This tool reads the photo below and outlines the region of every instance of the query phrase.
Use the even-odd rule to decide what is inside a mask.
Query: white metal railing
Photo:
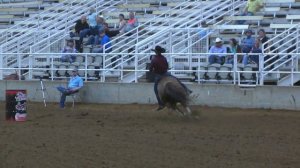
[[[162,45],[166,47],[168,51],[172,51],[170,46],[176,45],[177,41],[184,41],[184,39],[189,39],[190,37],[176,39],[176,36],[183,32],[188,32],[190,27],[197,27],[199,22],[205,21],[208,20],[208,24],[210,22],[216,22],[217,19],[222,17],[226,15],[232,15],[237,14],[235,10],[244,5],[245,5],[245,2],[233,1],[226,1],[217,4],[213,4],[213,6],[208,6],[208,9],[203,12],[202,11],[202,15],[195,16],[191,19],[188,19],[177,27],[177,32],[173,33],[175,34],[170,33],[170,29],[163,30],[148,38],[144,40],[137,43],[135,47],[135,51],[136,53],[143,52],[148,52],[156,45]],[[135,67],[137,70],[145,67],[145,58],[142,57],[135,61],[136,64]],[[190,47],[190,41],[186,41],[189,43],[188,47]],[[181,22],[179,21],[176,23],[178,24]],[[211,19],[209,21],[209,18],[213,18]],[[142,73],[139,74],[142,75]],[[181,30],[179,29],[182,28]]]
[[[191,79],[198,83],[210,82],[217,83],[224,83],[250,86],[255,86],[259,84],[263,85],[265,81],[271,80],[275,83],[288,75],[292,77],[288,79],[291,85],[295,84],[296,80],[300,80],[298,77],[300,74],[298,70],[292,68],[289,70],[280,70],[269,72],[276,76],[272,78],[268,78],[263,75],[268,71],[264,71],[264,64],[260,60],[259,65],[254,64],[242,65],[237,62],[237,58],[239,55],[244,56],[243,53],[234,55],[234,64],[218,65],[208,65],[208,58],[211,53],[164,53],[164,54],[168,60],[170,67],[170,72],[180,78],[184,78]],[[115,78],[117,82],[126,82],[123,80],[125,74],[131,72],[142,72],[144,73],[148,71],[146,68],[142,69],[127,69],[122,66],[122,62],[119,69],[104,68],[100,65],[114,53],[101,54],[85,53],[86,54],[78,53],[66,53],[62,54],[54,53],[25,53],[29,55],[28,64],[30,65],[25,67],[20,63],[16,67],[10,68],[5,68],[0,66],[0,79],[15,71],[24,76],[26,80],[33,80],[35,76],[37,78],[45,76],[42,74],[47,74],[48,78],[52,80],[68,78],[68,73],[74,68],[78,68],[82,77],[86,80],[96,80],[101,82],[105,82],[111,78]],[[60,57],[67,54],[76,55],[77,60],[81,57],[83,58],[81,62],[72,63],[64,63],[60,62]],[[149,64],[151,53],[140,53],[135,55],[136,60],[140,56],[147,56]],[[293,54],[293,64],[297,66],[300,53]],[[22,59],[18,53],[4,53],[10,55],[13,55],[19,59]],[[262,60],[264,56],[261,54],[255,54]],[[0,54],[0,59],[5,54],[0,52]],[[177,67],[182,64],[184,68]],[[122,56],[123,53],[116,53]],[[179,57],[182,61],[177,61]],[[207,78],[205,76],[214,76]],[[139,76],[135,76],[135,78],[139,78]],[[111,72],[109,74],[104,72]]]
[[[57,16],[51,21],[45,21],[39,25],[39,29],[37,30],[33,29],[32,31],[23,34],[16,39],[14,39],[2,45],[2,52],[16,52],[20,53],[24,52],[25,53],[29,52],[30,46],[37,42],[42,41],[53,34],[63,33],[64,35],[68,34],[69,29],[73,26],[75,21],[83,14],[88,11],[90,7],[95,7],[97,10],[105,6],[106,9],[111,4],[116,4],[121,1],[110,0],[103,3],[103,1],[93,1],[87,0],[89,1],[82,1],[76,5],[72,6],[74,1],[71,1],[71,5],[66,7],[67,11],[66,13],[58,13],[59,16]],[[6,66],[12,65],[17,62],[15,58],[6,58],[9,62],[3,61]],[[48,32],[45,30],[49,30]]]
[[[295,59],[298,59],[298,56],[293,55],[296,53],[299,53],[299,42],[300,24],[298,24],[284,31],[270,39],[262,45],[264,54],[264,59],[263,57],[261,61],[265,62],[264,63],[264,69],[265,73],[261,76],[264,77],[276,71],[283,69],[290,69],[299,71],[298,70],[298,64],[294,64]],[[270,53],[275,53],[273,54],[268,54]]]

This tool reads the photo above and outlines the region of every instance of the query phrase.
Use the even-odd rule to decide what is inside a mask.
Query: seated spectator
[[[260,10],[263,6],[263,4],[262,0],[248,0],[247,4],[242,14],[240,15],[243,16],[251,16],[255,15],[256,12]],[[237,21],[237,24],[243,24],[246,22],[243,20],[239,20],[241,21]]]
[[[99,39],[96,44],[95,48],[92,49],[92,52],[95,53],[102,53],[104,52],[103,47],[105,44],[105,53],[111,52],[112,49],[111,48],[110,38],[106,35],[104,30],[103,30],[99,32]]]
[[[209,32],[209,29],[207,29],[208,25],[206,22],[207,21],[203,21],[200,23],[199,34],[200,38],[202,38],[206,36]]]
[[[242,53],[242,52],[241,48],[236,39],[233,38],[231,39],[230,40],[229,53],[233,54],[228,56],[227,57],[226,63],[228,64],[233,64],[234,62],[234,55],[237,53]],[[237,63],[242,62],[242,60],[243,56],[241,55],[237,55]]]
[[[268,44],[266,43],[269,39],[266,35],[266,34],[264,29],[260,29],[258,32],[260,43],[261,41],[262,47],[260,48],[264,49],[268,47]]]
[[[100,31],[104,31],[106,28],[104,19],[101,17],[97,17],[96,20],[97,23],[96,28],[96,34],[91,34],[86,43],[86,45],[96,45],[96,44],[99,40],[99,33]]]
[[[77,36],[79,37],[80,32],[86,29],[89,29],[89,26],[86,19],[86,16],[81,16],[81,19],[76,21],[75,28],[75,33],[71,32],[70,35],[71,38]],[[82,48],[80,41],[76,40],[75,43],[75,47],[77,51],[82,52],[83,49]]]
[[[57,90],[61,93],[60,104],[59,103],[60,108],[64,108],[65,104],[66,96],[68,96],[78,92],[83,86],[83,82],[82,78],[78,76],[78,71],[77,69],[73,69],[72,71],[72,75],[67,88],[63,87],[57,87]]]
[[[138,21],[135,17],[134,13],[132,12],[130,12],[129,15],[129,20],[128,20],[125,28],[125,32],[128,32],[134,29],[134,28],[138,26]]]
[[[259,54],[263,52],[262,51],[260,47],[260,39],[256,39],[255,43],[250,52],[250,53],[254,53],[253,54],[245,55],[243,58],[243,64],[246,65],[250,62],[251,63],[257,63],[255,64],[259,65]]]
[[[73,40],[69,40],[68,39],[67,44],[62,50],[62,53],[77,53],[77,51],[74,46],[74,42]],[[76,58],[76,55],[62,55],[60,59],[63,62],[67,62],[71,63],[75,62]]]
[[[119,25],[118,29],[120,34],[126,33],[125,32],[126,23],[125,16],[122,14],[120,14],[119,17]]]
[[[114,29],[112,30],[110,29],[108,24],[105,22],[104,21],[105,32],[108,37],[112,37],[116,36],[120,33],[118,29]]]
[[[223,61],[221,60],[224,60],[225,57],[226,56],[221,53],[227,53],[227,50],[225,46],[223,46],[223,43],[221,39],[220,38],[216,38],[215,45],[210,48],[209,52],[211,55],[209,57],[209,64],[218,63],[218,64],[222,64]]]
[[[79,36],[80,32],[85,29],[89,29],[89,24],[87,23],[86,16],[81,16],[81,19],[76,21],[75,28],[75,33],[71,32],[70,34],[70,38],[71,37]]]
[[[246,38],[242,39],[241,44],[242,52],[245,53],[249,53],[254,45],[255,44],[255,40],[252,36],[252,31],[250,30],[248,30],[244,33],[246,34]]]
[[[97,35],[97,31],[98,32],[96,25],[97,27],[97,17],[96,10],[94,8],[90,8],[90,12],[87,18],[88,24],[89,24],[89,28],[87,29],[82,30],[79,35],[80,37],[80,42],[82,45],[83,38],[89,35]]]

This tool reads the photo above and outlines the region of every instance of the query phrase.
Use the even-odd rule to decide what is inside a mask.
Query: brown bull
[[[177,79],[171,76],[165,76],[161,78],[158,84],[158,93],[160,97],[163,102],[167,107],[177,111],[184,115],[188,114],[189,116],[191,113],[191,111],[189,107],[189,93],[187,93],[186,89],[181,85]],[[185,110],[181,110],[178,106],[178,102],[179,103],[183,106]]]

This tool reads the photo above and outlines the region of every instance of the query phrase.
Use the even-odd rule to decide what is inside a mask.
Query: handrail
[[[262,47],[263,45],[263,53],[266,53],[264,52],[270,50],[271,47],[274,47],[275,43],[271,44],[273,45],[268,45],[268,47],[266,48],[264,48],[265,45],[270,43],[274,41],[276,40],[274,39],[278,39],[277,38],[290,32],[292,29],[299,28],[300,24],[296,24],[298,25],[293,26],[277,35],[278,36],[274,36],[274,37],[269,39],[269,40],[264,43],[263,43]],[[276,45],[278,42],[280,41],[276,41]]]
[[[30,46],[30,51],[33,52],[38,52],[42,51],[47,47],[42,48],[37,51],[34,51],[34,47],[38,47],[38,45],[40,45],[45,42],[46,42],[51,38],[55,37],[57,35],[62,34],[61,37],[61,38],[56,39],[56,40],[49,44],[48,45],[52,46],[50,45],[54,44],[59,41],[65,38],[68,35],[64,32],[60,32],[62,31],[58,32],[57,32],[53,34],[49,37],[42,40]],[[102,12],[107,11],[105,10],[112,8],[109,6],[106,7],[101,9],[99,12]],[[118,2],[112,1],[111,1],[109,2],[115,2],[115,3],[111,5],[114,5],[118,4]],[[73,26],[73,24],[71,24],[68,28]],[[108,3],[107,1],[105,4],[102,4],[103,6],[107,4],[106,3]]]
[[[55,10],[56,8],[61,6],[62,3],[59,3],[51,7],[46,10],[41,12],[36,16],[28,18],[11,27],[0,33],[0,35],[2,35],[6,33],[6,36],[8,36],[8,33],[12,34],[10,30],[20,28],[27,28],[27,26],[21,26],[25,23],[32,20],[35,21],[36,21],[36,17],[38,17],[38,21],[39,21],[39,15],[48,14],[50,10],[51,11]],[[46,21],[51,20],[57,16],[60,16],[61,13],[56,13],[57,15],[49,17],[48,19],[41,21]],[[33,29],[32,30],[40,28],[40,24],[36,25],[33,26],[29,28]],[[12,39],[19,36],[23,34],[24,33],[16,33],[15,35],[10,38]],[[79,2],[76,0],[71,0],[71,1],[67,3],[72,6],[72,4],[75,2]],[[9,39],[5,38],[5,42],[9,41]],[[44,22],[38,22],[41,23],[41,24]]]
[[[167,14],[172,11],[171,9],[167,11],[167,12],[160,15],[159,16],[152,19],[150,21],[143,24],[128,32],[121,36],[119,37],[125,37],[129,35],[129,34],[133,34],[130,36],[134,36],[137,35],[138,37],[138,39],[140,39],[147,35],[152,34],[150,33],[154,33],[160,28],[158,28],[154,30],[147,31],[147,29],[145,29],[141,30],[146,32],[145,33],[141,33],[141,32],[139,29],[146,25],[148,23],[152,23],[152,21],[154,21],[158,18],[162,16]],[[179,9],[182,10],[187,8],[191,5],[193,5],[194,6],[190,9],[195,9],[203,6],[201,6],[203,2],[200,2],[200,5],[199,2],[200,1],[193,1],[188,5],[182,8]],[[163,29],[167,29],[171,26],[175,25],[175,23],[172,23],[170,26],[169,22],[159,23],[161,22],[155,22],[160,24],[157,25],[160,26],[165,26],[167,27]],[[183,12],[176,16],[176,17],[181,19],[180,17],[185,15],[185,14],[189,12],[188,9],[187,11]],[[118,48],[117,49],[113,48],[114,51],[117,51],[123,47],[124,46],[118,46]],[[172,9],[180,7],[182,5],[186,3],[183,3],[185,2],[181,3]],[[125,39],[123,39],[123,40],[116,43],[116,45],[125,41]],[[130,42],[134,42],[135,40],[136,39],[129,41]],[[111,46],[111,48],[107,48],[107,50],[112,48],[114,46]],[[150,27],[154,25],[152,24],[150,24]],[[138,36],[138,34],[143,34],[141,35]],[[211,2],[213,1],[208,1]],[[168,19],[167,17],[166,20]],[[182,20],[184,20],[183,18]],[[194,5],[195,4],[197,5]],[[170,14],[171,16],[171,13]],[[104,47],[105,49],[105,46]],[[104,51],[105,53],[105,50]]]
[[[39,25],[40,28],[45,27],[47,27],[46,30],[53,29],[60,30],[56,28],[59,27],[64,27],[64,26],[67,22],[70,23],[64,19],[66,19],[76,18],[72,20],[78,20],[77,16],[76,15],[75,16],[73,12],[76,12],[80,14],[82,13],[82,10],[78,10],[83,6],[75,6],[77,7],[70,10],[68,10],[67,17],[65,15],[61,15],[50,22],[46,22],[46,20],[43,24]],[[30,31],[24,34],[23,34],[17,38],[15,38],[11,40],[10,41],[5,43],[3,46],[11,46],[17,42],[21,39],[27,36],[27,35],[31,35],[37,31]],[[90,4],[92,5],[94,4],[93,1],[84,0],[88,3],[86,5]],[[28,39],[31,40],[31,39],[32,38]],[[100,2],[95,2],[98,3]],[[54,22],[55,24],[52,23]],[[72,16],[71,14],[72,13]],[[72,23],[73,25],[73,22]]]

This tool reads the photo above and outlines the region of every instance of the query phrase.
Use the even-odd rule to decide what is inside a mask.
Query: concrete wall
[[[300,91],[299,87],[259,86],[253,89],[247,90],[241,90],[238,86],[228,85],[205,85],[191,84],[187,86],[193,91],[192,98],[192,104],[201,105],[225,107],[255,108],[278,109],[283,109],[300,110]],[[133,83],[129,84],[119,83],[109,83],[89,82],[85,82],[85,86],[80,92],[80,102],[99,103],[111,103],[126,104],[130,103],[151,104],[155,104],[156,102],[155,96],[153,92],[153,83]],[[1,91],[0,100],[5,102],[5,90],[14,89],[26,89],[28,93],[28,101],[36,101],[43,102],[40,81],[0,81],[0,89]],[[47,102],[58,102],[60,94],[55,87],[60,86],[66,86],[66,82],[54,81],[44,81]],[[66,100],[70,101],[70,97]]]

